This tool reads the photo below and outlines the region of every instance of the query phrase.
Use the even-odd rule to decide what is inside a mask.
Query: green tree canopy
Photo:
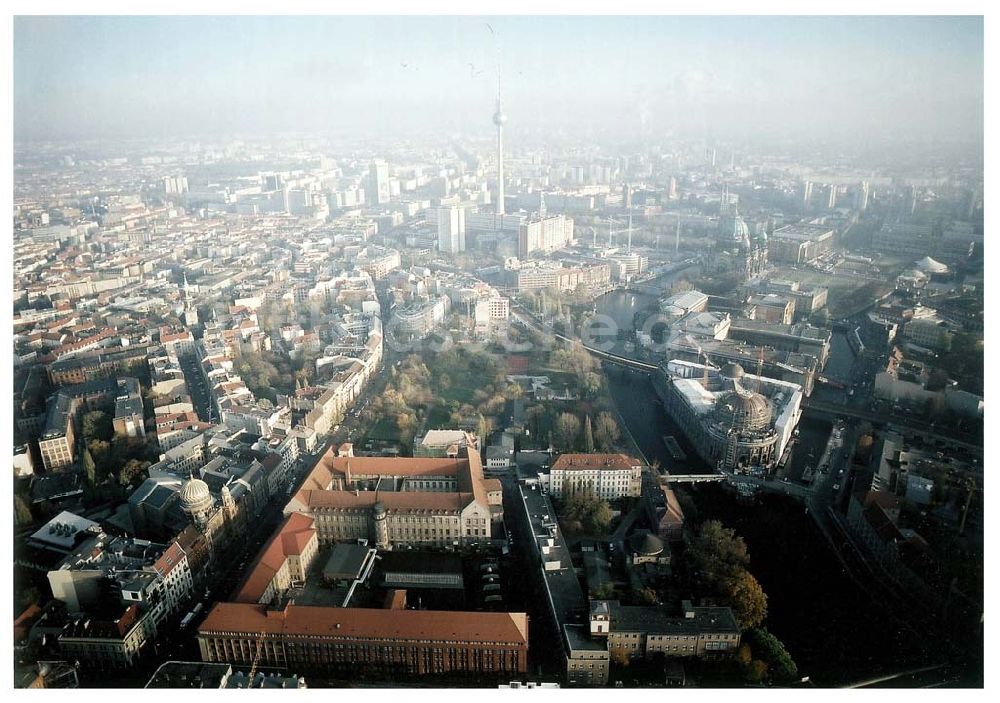
[[[703,522],[686,552],[691,573],[700,585],[718,594],[724,590],[724,586],[737,577],[749,562],[749,557],[745,543],[732,529],[726,528],[717,519]]]
[[[584,533],[593,535],[604,534],[610,525],[611,519],[611,509],[609,504],[598,497],[591,490],[580,490],[572,493],[564,501],[562,515],[563,528],[571,533]]]
[[[772,680],[777,683],[787,683],[799,677],[797,666],[782,642],[765,628],[756,628],[746,633],[745,639],[749,644],[756,658],[763,660],[766,664]]]
[[[88,440],[94,439],[110,441],[114,433],[112,418],[109,414],[100,410],[94,410],[84,414],[82,426],[84,438]]]

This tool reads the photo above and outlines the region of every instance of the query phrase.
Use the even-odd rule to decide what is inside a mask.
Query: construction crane
[[[763,371],[764,355],[764,348],[762,346],[758,348],[758,361],[756,375],[756,380],[755,391],[760,394],[762,371]]]
[[[625,233],[628,235],[627,242],[627,251],[631,252],[631,237],[634,230],[632,223],[632,214],[629,213],[628,227],[624,230],[618,233],[619,234]],[[609,225],[609,231],[608,244],[609,248],[614,246],[614,236],[615,234],[614,229],[615,219],[608,217]]]
[[[258,634],[255,643],[255,650],[250,671],[248,675],[248,687],[253,687],[253,680],[257,670],[260,659],[264,637],[266,633],[263,631]]]
[[[708,375],[709,367],[716,368],[711,362],[707,353],[699,346],[698,351],[699,355],[702,357],[704,362],[703,367],[703,374],[702,383],[703,387],[707,389],[709,384],[709,380]]]

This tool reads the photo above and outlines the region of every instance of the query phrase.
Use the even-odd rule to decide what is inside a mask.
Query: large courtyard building
[[[451,546],[490,541],[492,534],[492,504],[502,500],[500,492],[488,490],[479,453],[468,446],[458,450],[457,455],[434,458],[396,458],[335,456],[331,447],[286,506],[285,513],[300,512],[315,518],[320,545],[338,541],[371,540],[380,550],[404,545]]]

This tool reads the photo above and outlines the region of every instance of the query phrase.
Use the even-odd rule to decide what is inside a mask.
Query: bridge
[[[649,373],[656,371],[659,366],[655,364],[634,359],[609,352],[584,344],[580,339],[568,337],[555,331],[549,326],[537,320],[531,313],[523,312],[513,309],[512,312],[515,318],[527,326],[542,334],[546,334],[566,342],[578,343],[593,356],[617,365]]]
[[[810,397],[802,400],[802,408],[818,414],[824,414],[839,418],[845,417],[868,421],[874,425],[883,426],[889,424],[908,430],[922,433],[926,436],[943,440],[955,445],[977,452],[982,452],[983,446],[957,439],[954,434],[944,435],[937,432],[935,425],[917,420],[910,416],[904,415],[889,415],[869,410],[865,408],[827,402]]]
[[[727,480],[727,476],[723,474],[673,474],[667,473],[659,477],[660,483],[691,483],[714,482],[719,482]]]

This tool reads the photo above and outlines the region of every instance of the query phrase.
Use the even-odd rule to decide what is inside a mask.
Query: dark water
[[[798,425],[800,434],[792,450],[790,465],[789,478],[799,479],[807,466],[816,464],[822,456],[832,430],[832,423],[827,420],[820,419],[806,415],[802,417]]]
[[[826,376],[844,381],[849,380],[855,361],[855,356],[847,340],[845,333],[838,331],[832,333],[830,354],[823,372]]]
[[[633,318],[635,313],[650,305],[655,305],[658,299],[651,295],[616,290],[599,297],[597,301],[597,312],[611,317],[621,329],[628,331],[633,330]]]
[[[631,435],[648,462],[658,461],[660,466],[676,474],[699,473],[712,473],[708,466],[700,460],[676,423],[669,417],[653,387],[649,375],[609,365],[604,368],[612,397],[621,416]],[[675,460],[661,439],[665,435],[673,435],[688,457],[682,462]]]

